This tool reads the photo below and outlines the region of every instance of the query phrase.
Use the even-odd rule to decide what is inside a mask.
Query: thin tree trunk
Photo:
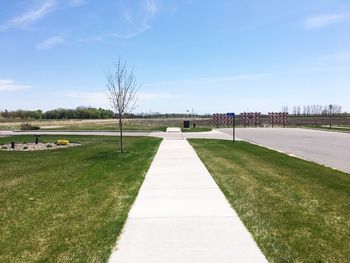
[[[122,121],[122,116],[119,116],[119,120],[120,136],[120,150],[122,154],[124,152],[123,147],[123,129],[122,124],[123,126]]]

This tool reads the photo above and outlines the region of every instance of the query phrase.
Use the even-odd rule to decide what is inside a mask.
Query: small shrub
[[[67,140],[61,139],[63,140],[57,140],[56,143],[58,145],[68,145],[69,143],[69,141]]]
[[[7,146],[2,146],[1,149],[3,150],[7,150],[8,149]]]
[[[22,123],[20,127],[21,130],[38,130],[41,128],[37,126],[32,126],[31,124],[27,123]]]
[[[48,148],[52,148],[53,146],[51,144],[47,144],[46,148],[47,147]]]
[[[22,143],[25,145],[28,143],[26,141]]]

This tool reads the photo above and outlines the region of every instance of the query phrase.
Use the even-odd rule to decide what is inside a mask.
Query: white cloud
[[[336,14],[320,15],[311,17],[304,20],[304,26],[309,29],[315,29],[325,27],[334,24],[350,21],[350,13],[344,13],[340,14]]]
[[[56,1],[54,0],[46,0],[40,7],[36,9],[31,10],[19,16],[13,18],[6,23],[2,25],[0,25],[0,32],[5,31],[11,28],[24,28],[30,24],[35,22],[43,18],[48,14],[56,9],[57,5]]]
[[[28,89],[32,87],[28,85],[17,84],[15,81],[11,80],[8,80],[0,79],[0,91],[18,91]]]
[[[61,36],[54,36],[47,39],[42,42],[37,44],[36,48],[38,49],[36,50],[46,50],[54,47],[55,46],[60,45],[64,43],[64,38]]]

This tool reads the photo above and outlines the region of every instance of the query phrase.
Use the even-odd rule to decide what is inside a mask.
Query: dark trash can
[[[183,122],[183,128],[190,128],[190,121],[186,120]]]

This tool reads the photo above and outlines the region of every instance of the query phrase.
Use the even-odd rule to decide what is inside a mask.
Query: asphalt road
[[[291,128],[238,128],[236,131],[236,136],[244,140],[293,155],[297,156],[306,160],[312,161],[330,167],[345,171],[350,172],[350,133],[333,132],[307,129]],[[219,129],[219,131],[232,135],[232,129]]]

